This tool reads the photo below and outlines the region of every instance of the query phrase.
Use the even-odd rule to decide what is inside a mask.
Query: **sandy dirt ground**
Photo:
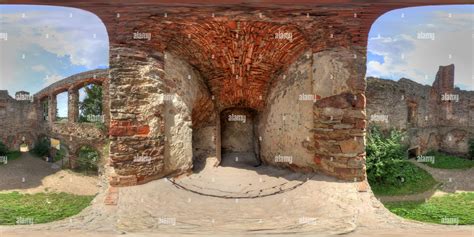
[[[15,160],[11,161],[6,165],[0,165],[0,192],[8,192],[17,191],[23,193],[54,192],[64,192],[79,195],[94,195],[98,193],[100,184],[98,176],[88,176],[68,170],[61,170],[59,165],[46,162],[27,153],[22,153],[21,157]]]

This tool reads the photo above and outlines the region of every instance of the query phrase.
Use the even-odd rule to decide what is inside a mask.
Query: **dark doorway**
[[[255,110],[247,108],[230,108],[221,112],[220,121],[221,119],[221,145],[222,159],[221,166],[259,166],[261,162],[259,156],[259,142],[255,127],[257,123],[256,121],[257,113]]]

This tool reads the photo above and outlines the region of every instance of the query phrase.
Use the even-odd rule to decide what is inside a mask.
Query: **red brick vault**
[[[406,0],[398,1],[384,0],[375,2],[342,0],[306,1],[240,1],[228,0],[218,4],[212,1],[109,1],[92,0],[85,2],[66,1],[60,5],[80,8],[95,13],[107,27],[110,43],[110,150],[109,165],[113,168],[109,176],[111,184],[120,186],[139,184],[169,175],[178,175],[192,170],[192,156],[215,157],[220,160],[220,130],[219,113],[228,108],[248,108],[257,111],[257,130],[260,140],[259,148],[263,163],[312,172],[321,172],[347,180],[361,180],[365,178],[365,73],[367,37],[372,23],[378,16],[392,9],[420,5],[469,3],[469,0]],[[294,161],[284,165],[273,158],[294,154]],[[27,1],[15,0],[10,3],[53,4],[49,1],[33,0]]]

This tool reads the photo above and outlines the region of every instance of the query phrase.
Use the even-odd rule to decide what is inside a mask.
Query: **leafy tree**
[[[84,87],[84,88],[86,95],[84,101],[80,102],[79,107],[81,112],[79,120],[81,122],[88,122],[87,117],[90,115],[102,115],[102,104],[103,98],[102,91],[102,87],[94,84],[92,84],[92,85]]]

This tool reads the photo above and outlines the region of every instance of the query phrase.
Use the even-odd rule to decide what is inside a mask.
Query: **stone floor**
[[[257,166],[258,162],[253,153],[229,153],[223,155],[222,163],[219,168],[211,168],[212,164],[202,162],[194,169],[199,171],[190,176],[169,179],[176,187],[203,195],[214,197],[229,198],[237,198],[241,199],[262,197],[279,194],[293,190],[303,184],[314,175],[308,174],[296,173],[286,169],[281,169],[270,166]],[[244,170],[245,175],[241,175]]]
[[[353,236],[470,236],[474,234],[472,226],[446,226],[408,221],[392,214],[374,197],[370,189],[366,192],[358,192],[359,183],[344,182],[321,175],[313,175],[307,180],[300,180],[296,188],[286,191],[260,197],[246,198],[234,198],[230,196],[216,197],[201,194],[177,187],[166,178],[138,186],[120,188],[117,205],[104,205],[105,191],[101,192],[90,206],[77,216],[53,223],[28,226],[0,227],[0,236],[36,236],[46,234],[59,237],[61,233],[66,233],[70,236],[112,236],[125,234],[129,236],[188,236],[192,235],[209,236],[248,236],[277,234],[283,236],[305,235],[310,236],[344,235]],[[277,184],[292,182],[290,173],[279,179],[271,176],[283,172],[265,167],[236,167],[227,165],[217,167],[206,166],[196,174],[174,180],[184,185],[205,184],[209,178],[202,175],[208,172],[214,174],[215,183],[208,183],[215,186],[201,186],[207,192],[214,193],[212,189],[229,182],[236,187],[227,189],[234,193],[249,190],[237,184],[249,184],[249,179],[258,178],[252,184],[257,189],[270,187]],[[258,180],[271,180],[271,186]]]

